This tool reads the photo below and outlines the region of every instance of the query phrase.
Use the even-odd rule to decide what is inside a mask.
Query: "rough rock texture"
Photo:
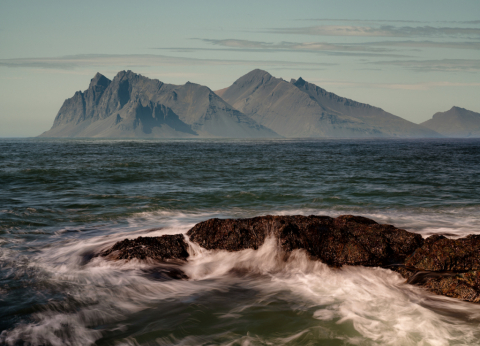
[[[468,272],[442,276],[430,277],[426,279],[422,286],[434,293],[460,299],[466,301],[478,303],[480,302],[480,271],[468,271]]]
[[[416,251],[413,255],[408,257],[405,262],[405,266],[415,268],[419,270],[438,271],[457,271],[480,270],[480,235],[472,235],[459,239],[449,239],[439,235],[435,235],[426,239],[424,245]]]
[[[225,138],[267,138],[280,136],[271,130],[266,128],[228,104],[207,87],[189,82],[183,85],[166,84],[158,80],[151,79],[129,71],[121,71],[111,81],[99,73],[92,79],[88,89],[83,92],[77,91],[72,98],[66,100],[60,109],[50,130],[42,134],[43,137],[86,137],[129,138],[181,138],[185,137],[202,138],[220,137]]]
[[[313,257],[333,266],[351,265],[382,266],[394,263],[403,263],[406,257],[423,244],[422,236],[388,225],[381,225],[372,220],[358,216],[345,215],[337,218],[333,218],[325,216],[267,216],[248,219],[211,219],[196,225],[187,233],[191,240],[208,249],[220,249],[230,251],[237,251],[249,248],[256,249],[262,245],[267,236],[273,236],[279,239],[280,246],[287,252],[297,249],[304,249]]]
[[[449,239],[441,235],[433,235],[426,239],[423,246],[419,248],[405,260],[405,267],[399,267],[394,269],[407,279],[408,283],[419,285],[434,293],[477,303],[480,302],[480,235],[470,235],[464,238],[456,239]]]
[[[420,235],[396,228],[392,225],[380,224],[370,219],[359,216],[345,215],[334,218],[326,216],[300,216],[266,216],[244,219],[210,219],[199,223],[186,233],[192,241],[209,250],[239,251],[246,249],[258,249],[264,242],[267,237],[275,237],[280,247],[287,253],[297,249],[303,249],[315,260],[319,260],[331,266],[338,267],[346,265],[381,266],[400,273],[410,284],[419,285],[436,294],[452,297],[471,302],[480,303],[480,235],[472,235],[459,239],[449,239],[441,235],[435,235],[424,240]],[[100,254],[108,259],[151,259],[163,262],[171,260],[187,260],[189,254],[182,234],[157,237],[142,237],[131,240],[126,239]],[[187,278],[178,268],[173,272],[169,269],[164,273],[170,278]]]
[[[114,246],[104,251],[100,255],[111,260],[115,260],[126,259],[124,260],[138,259],[142,260],[151,259],[158,261],[179,260],[186,260],[189,256],[187,250],[188,246],[182,234],[175,235],[166,235],[158,237],[141,237],[134,239],[125,239],[114,244]]]
[[[288,138],[311,137],[344,138],[396,137],[400,138],[427,137],[442,137],[437,132],[413,123],[375,107],[338,96],[300,78],[289,82],[272,76],[268,72],[256,69],[241,77],[228,88],[217,91],[217,94],[234,107],[263,125]]]
[[[445,112],[436,112],[431,119],[420,124],[441,134],[448,137],[463,138],[480,138],[480,113],[475,112],[459,107],[454,106],[449,110]]]

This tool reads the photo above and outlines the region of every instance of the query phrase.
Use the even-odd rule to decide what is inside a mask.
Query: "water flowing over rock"
[[[273,236],[277,238],[282,249],[287,252],[297,249],[304,249],[314,258],[333,266],[352,265],[381,266],[396,263],[403,263],[406,257],[424,243],[420,235],[407,232],[389,225],[381,225],[372,220],[358,216],[345,215],[337,218],[333,218],[326,216],[267,216],[248,219],[211,219],[196,225],[187,234],[191,240],[208,249],[220,249],[230,251],[236,251],[249,248],[256,249],[262,245],[267,236]]]
[[[405,268],[398,270],[401,275],[408,279],[409,283],[421,285],[430,291],[437,294],[453,297],[472,302],[480,302],[480,235],[470,235],[464,238],[456,239],[449,239],[441,235],[433,235],[426,239],[424,245],[407,258],[405,262]]]
[[[270,236],[277,239],[279,248],[287,254],[295,250],[303,250],[314,260],[319,260],[330,266],[339,267],[346,265],[378,266],[394,270],[407,279],[407,283],[421,286],[434,293],[473,302],[480,303],[480,235],[472,235],[459,239],[449,239],[440,235],[434,235],[424,240],[422,236],[387,224],[379,224],[373,220],[361,216],[343,215],[336,218],[325,216],[268,216],[240,219],[210,219],[197,224],[186,233],[190,241],[208,250],[222,250],[232,252],[248,249],[258,250]],[[158,261],[179,260],[188,261],[188,246],[182,234],[157,237],[141,237],[131,240],[126,239],[117,243],[112,247],[102,252],[101,256],[111,260],[149,259]],[[172,278],[187,278],[184,274]]]

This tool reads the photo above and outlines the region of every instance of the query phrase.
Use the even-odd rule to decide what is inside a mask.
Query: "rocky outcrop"
[[[208,250],[240,251],[247,249],[257,250],[269,236],[276,238],[279,246],[286,254],[298,249],[305,251],[312,260],[319,260],[333,267],[340,267],[344,265],[378,266],[394,270],[406,278],[408,283],[421,286],[434,293],[473,302],[480,303],[480,235],[473,235],[459,239],[449,239],[440,235],[434,235],[424,240],[420,235],[386,224],[379,224],[373,220],[359,216],[345,215],[334,218],[326,216],[269,216],[244,219],[210,219],[197,224],[186,233],[191,241]],[[183,235],[166,235],[161,237],[126,239],[100,254],[109,260],[151,259],[161,262],[188,259],[188,248]],[[176,275],[184,279],[186,275]]]
[[[408,267],[413,267],[419,270],[438,271],[457,271],[480,270],[480,235],[470,235],[465,238],[455,239],[449,239],[441,235],[433,235],[426,239],[424,245],[420,248],[411,256],[406,259],[405,264]]]
[[[267,216],[248,219],[211,219],[196,225],[187,233],[191,241],[195,242],[207,249],[218,249],[230,251],[237,251],[249,248],[256,249],[263,244],[266,237],[271,236],[277,238],[282,249],[287,252],[297,249],[304,249],[313,258],[333,266],[351,265],[380,266],[396,263],[403,263],[406,257],[412,253],[423,244],[422,236],[388,225],[381,225],[372,220],[358,216],[345,215],[337,218],[333,218],[326,216]]]
[[[188,247],[182,234],[178,234],[176,235],[165,235],[158,237],[141,237],[131,240],[127,239],[117,242],[110,248],[102,252],[100,255],[110,260],[128,260],[135,259],[144,260],[149,259],[162,262],[172,260],[180,260],[185,261],[189,256],[187,249]]]
[[[456,239],[449,239],[441,235],[433,235],[426,239],[423,246],[419,248],[405,260],[405,266],[394,269],[409,281],[408,283],[419,285],[434,293],[477,303],[480,302],[480,235],[471,235],[464,238]]]

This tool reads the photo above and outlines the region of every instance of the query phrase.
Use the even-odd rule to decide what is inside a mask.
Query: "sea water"
[[[346,267],[335,269],[311,260],[301,251],[295,251],[287,258],[280,252],[274,239],[268,239],[260,249],[235,252],[208,251],[190,242],[189,262],[179,267],[190,279],[172,280],[162,274],[165,268],[155,262],[125,261],[112,262],[92,255],[126,238],[185,233],[196,223],[211,218],[235,218],[265,215],[361,215],[427,236],[437,234],[458,237],[480,232],[480,140],[168,140],[94,140],[2,139],[0,145],[0,345],[442,345],[480,345],[480,305],[434,295],[419,287],[408,285],[398,274],[382,268]]]

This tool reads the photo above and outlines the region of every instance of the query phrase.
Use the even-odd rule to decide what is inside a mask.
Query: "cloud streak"
[[[391,41],[369,42],[362,43],[359,45],[372,46],[384,46],[388,47],[409,48],[420,48],[418,49],[427,48],[453,49],[479,50],[480,50],[480,42],[475,41],[453,42],[448,42],[424,41],[416,41],[411,40],[407,41]]]
[[[434,23],[432,22],[441,23],[445,23],[468,24],[480,24],[480,20],[456,21],[431,21],[427,20],[423,21],[413,20],[398,20],[376,19],[344,19],[322,18],[308,18],[306,19],[298,19],[298,21],[324,22],[330,22],[353,23],[359,23],[363,24],[370,23],[368,24],[385,23]]]
[[[276,28],[265,31],[269,33],[286,34],[295,34],[321,36],[341,36],[364,37],[463,37],[468,36],[480,38],[480,28],[443,27],[421,26],[414,27],[410,26],[405,26],[399,27],[388,25],[378,26],[380,27],[364,26],[336,25],[323,25],[319,26],[314,26],[295,28]]]
[[[480,42],[476,41],[451,42],[443,42],[427,40],[419,41],[390,41],[370,42],[345,44],[318,42],[289,42],[283,41],[279,43],[233,39],[197,39],[203,42],[222,47],[231,48],[235,50],[256,51],[289,51],[312,52],[342,52],[361,53],[377,53],[373,55],[382,55],[385,53],[395,52],[396,50],[379,47],[406,48],[415,48],[419,49],[426,48],[459,49],[476,50],[480,50]],[[390,56],[399,56],[399,54],[390,54]]]
[[[382,48],[369,48],[356,45],[337,44],[333,43],[315,42],[289,42],[283,41],[279,43],[271,43],[267,42],[246,40],[230,39],[224,39],[220,40],[216,39],[201,39],[201,41],[219,46],[242,49],[269,50],[294,51],[311,51],[315,52],[322,51],[332,51],[355,52],[384,52],[389,50]]]
[[[262,52],[266,53],[277,52],[290,52],[313,53],[320,53],[325,55],[340,56],[369,57],[390,57],[394,58],[409,57],[403,54],[394,54],[395,49],[363,46],[358,44],[340,44],[320,42],[284,42],[275,43],[259,41],[232,39],[194,39],[222,48],[206,48],[202,47],[188,48],[169,47],[155,48],[154,49],[178,52],[212,51],[249,52]]]
[[[372,64],[379,65],[384,65],[397,66],[405,68],[413,71],[420,72],[476,72],[480,71],[480,60],[472,59],[443,59],[441,60],[408,60],[382,61],[372,62]]]
[[[374,83],[362,82],[330,81],[313,81],[311,82],[325,85],[336,86],[353,87],[358,88],[363,87],[383,89],[404,90],[420,91],[425,90],[430,90],[435,88],[454,87],[480,87],[480,83],[474,83],[452,82],[445,81],[435,82],[413,83]]]
[[[94,66],[117,66],[122,68],[143,67],[189,66],[197,66],[201,65],[206,66],[237,65],[256,66],[274,66],[278,67],[307,66],[316,67],[337,65],[334,63],[315,63],[295,61],[265,60],[251,60],[203,59],[178,57],[159,55],[146,55],[78,55],[58,57],[36,58],[0,59],[0,66],[15,68],[34,68],[53,69],[72,70],[78,68]]]

